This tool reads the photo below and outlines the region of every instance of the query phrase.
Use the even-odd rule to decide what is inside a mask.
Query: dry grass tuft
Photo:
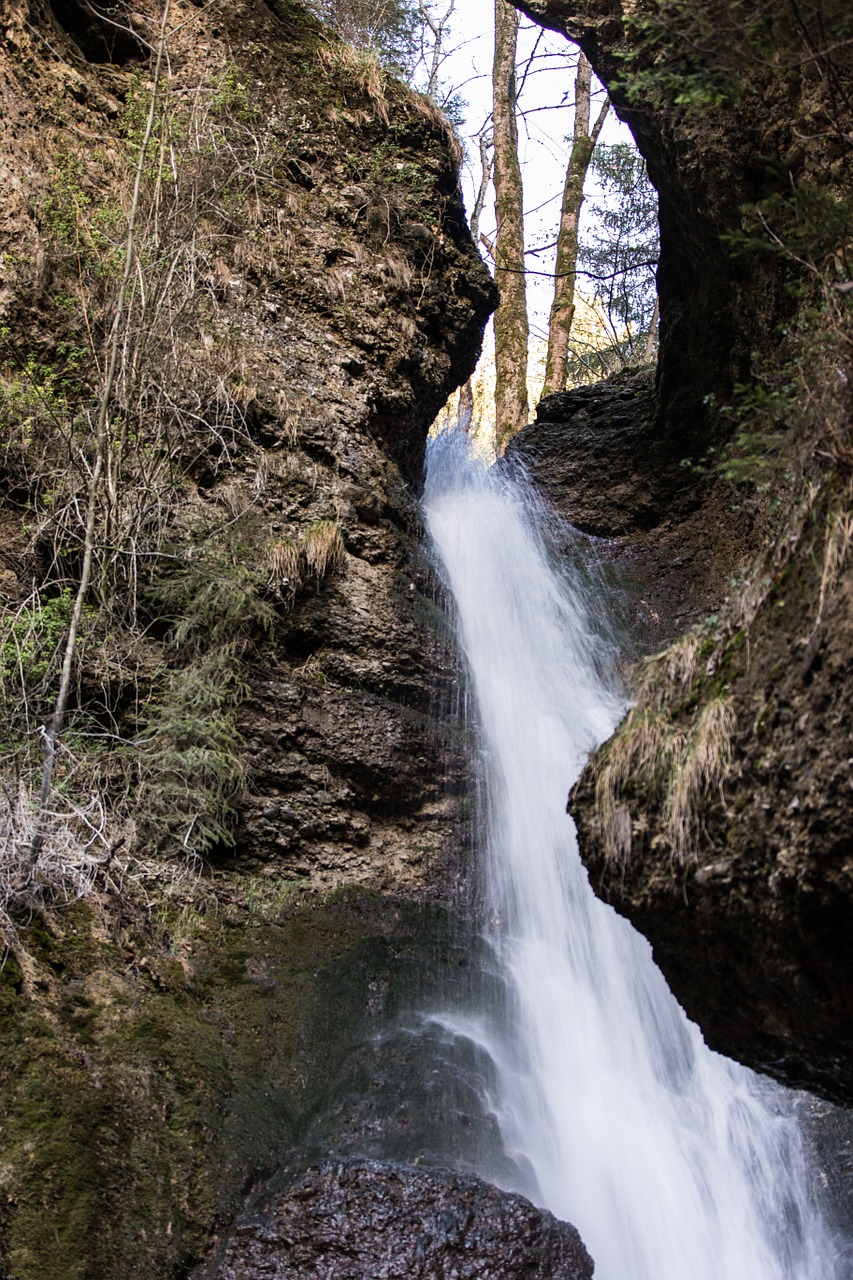
[[[702,708],[671,777],[668,808],[667,829],[674,858],[682,865],[695,860],[695,838],[698,831],[701,802],[714,788],[718,788],[722,799],[722,785],[731,765],[731,742],[737,723],[729,698],[715,697]]]
[[[303,582],[301,549],[293,540],[277,540],[266,547],[265,558],[269,572],[268,583],[279,592],[285,590],[291,595],[295,595]]]
[[[263,554],[268,573],[268,586],[291,602],[310,577],[318,582],[345,563],[345,546],[339,526],[334,520],[324,519],[311,524],[305,531],[301,540],[281,539],[268,543]]]
[[[635,825],[631,807],[646,808],[657,801],[665,814],[664,834],[674,861],[683,866],[695,859],[695,838],[700,826],[701,803],[715,787],[721,789],[731,763],[731,744],[737,721],[728,698],[715,697],[701,709],[687,733],[674,725],[667,711],[648,706],[632,708],[614,737],[606,744],[594,766],[596,773],[595,808],[603,855],[608,862],[624,868],[632,852]]]
[[[632,852],[632,829],[631,808],[625,793],[639,786],[647,799],[649,792],[664,794],[667,780],[672,770],[674,756],[682,747],[682,738],[674,729],[669,717],[648,706],[631,709],[614,737],[604,746],[596,766],[596,811],[605,859],[623,867]]]
[[[216,495],[218,500],[232,518],[239,518],[246,514],[251,508],[254,500],[252,494],[238,481],[232,480],[221,486]]]
[[[658,708],[675,693],[681,693],[689,688],[695,675],[701,640],[695,632],[689,632],[662,651],[646,659],[641,665],[637,676],[636,687],[638,701],[646,702]]]
[[[385,285],[401,293],[409,293],[415,274],[411,265],[405,257],[397,251],[388,250],[377,263],[377,269]]]
[[[461,164],[464,154],[462,146],[452,124],[445,113],[429,96],[413,91],[411,98],[411,104],[415,113],[425,119],[429,126],[442,135],[451,152],[454,164]]]
[[[308,569],[318,580],[322,580],[326,575],[344,564],[346,556],[344,542],[338,524],[330,520],[320,520],[311,525],[306,531],[304,542],[304,553]]]
[[[319,57],[327,71],[338,74],[354,83],[371,104],[377,117],[385,124],[389,124],[389,108],[385,90],[387,77],[374,52],[367,49],[359,49],[344,43],[335,43],[322,48]]]
[[[820,624],[828,597],[835,585],[846,562],[853,540],[853,514],[846,510],[835,512],[829,521],[825,540],[823,562],[817,614],[814,625],[813,634]]]
[[[352,282],[352,270],[346,266],[340,265],[326,268],[315,279],[315,284],[319,292],[325,295],[330,302],[336,302],[347,303],[348,289]]]

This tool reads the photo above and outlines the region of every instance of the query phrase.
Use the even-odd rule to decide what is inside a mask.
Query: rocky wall
[[[105,488],[96,526],[96,569],[75,664],[68,748],[56,795],[95,796],[101,823],[81,905],[60,863],[12,892],[5,925],[14,953],[3,970],[1,1271],[18,1279],[179,1276],[203,1255],[255,1181],[285,1161],[318,1115],[332,1106],[340,1072],[382,1021],[392,951],[399,981],[409,972],[402,951],[449,932],[412,899],[454,897],[466,787],[455,708],[438,694],[452,671],[445,616],[419,542],[418,492],[428,425],[447,396],[472,370],[496,292],[468,233],[457,182],[458,146],[433,106],[339,42],[290,0],[199,6],[173,0],[149,150],[142,167],[136,262],[111,408]],[[80,517],[92,464],[96,408],[150,95],[161,5],[118,6],[104,15],[75,0],[17,0],[3,10],[0,151],[3,469],[1,599],[6,637],[24,627],[42,647],[80,570]],[[32,708],[46,708],[57,669],[51,657],[23,674]],[[37,757],[5,742],[3,764],[24,785]],[[6,852],[27,850],[13,824]]]

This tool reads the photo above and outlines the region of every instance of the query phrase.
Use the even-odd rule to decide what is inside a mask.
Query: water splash
[[[810,1196],[805,1155],[786,1092],[711,1052],[670,993],[645,940],[591,893],[564,800],[591,747],[610,733],[624,706],[606,675],[607,655],[594,614],[603,604],[554,570],[543,534],[544,515],[520,478],[470,462],[459,435],[443,435],[432,442],[425,502],[428,524],[458,610],[460,636],[476,700],[486,768],[485,909],[503,994],[499,1007],[468,1014],[457,1009],[434,1015],[448,1034],[468,1040],[491,1060],[489,1102],[518,1169],[520,1188],[579,1229],[596,1262],[597,1280],[832,1280],[835,1246]]]

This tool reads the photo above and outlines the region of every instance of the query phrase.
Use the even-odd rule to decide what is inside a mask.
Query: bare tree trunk
[[[419,0],[418,12],[425,27],[429,28],[433,38],[433,46],[429,61],[429,74],[426,92],[429,97],[435,98],[439,85],[439,74],[442,62],[446,56],[444,46],[445,29],[455,9],[456,0],[450,0],[447,8],[442,17],[434,17],[430,11],[428,3],[423,0]]]
[[[519,14],[506,0],[495,0],[495,45],[493,71],[494,182],[497,229],[495,251],[495,278],[500,292],[500,303],[494,318],[496,381],[495,402],[496,426],[496,451],[501,455],[511,437],[528,422],[527,376],[528,334],[524,261],[523,203],[516,116],[516,55]]]
[[[488,186],[491,180],[493,165],[493,140],[490,132],[484,130],[479,137],[479,145],[481,168],[480,183],[470,221],[470,231],[475,244],[479,243],[479,225]],[[470,377],[460,389],[460,395],[457,422],[467,434],[473,421],[474,403],[472,379]]]
[[[65,646],[58,694],[50,724],[44,733],[44,759],[40,792],[40,810],[30,849],[30,858],[34,864],[45,840],[47,808],[51,796],[56,747],[66,716],[73,665],[82,613],[91,578],[95,541],[95,527],[100,489],[109,444],[109,413],[118,364],[122,328],[131,278],[135,267],[135,240],[146,154],[153,130],[165,49],[170,0],[165,0],[161,22],[160,35],[146,126],[137,161],[127,232],[123,273],[118,289],[108,342],[105,372],[99,398],[95,438],[95,460],[88,488],[83,563]]]
[[[577,265],[579,220],[584,197],[584,183],[592,155],[608,111],[609,101],[605,100],[594,127],[590,132],[591,80],[592,72],[588,58],[581,52],[578,63],[575,84],[575,108],[573,140],[565,181],[557,248],[554,295],[549,320],[549,336],[543,397],[565,390],[566,384],[571,329],[575,311],[575,284]]]

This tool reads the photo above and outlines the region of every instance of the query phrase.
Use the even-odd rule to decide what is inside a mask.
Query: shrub
[[[234,710],[245,691],[233,672],[233,653],[219,650],[199,657],[185,668],[170,673],[161,697],[149,707],[145,733],[137,742],[141,780],[137,815],[144,834],[153,840],[158,849],[196,858],[218,845],[233,846],[233,801],[242,784],[244,774],[240,751],[242,745],[235,721]]]

